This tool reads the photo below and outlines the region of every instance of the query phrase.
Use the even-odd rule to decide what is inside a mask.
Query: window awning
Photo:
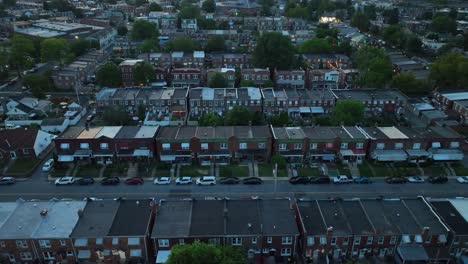
[[[376,150],[372,152],[371,157],[376,160],[381,161],[403,161],[407,160],[407,153],[403,150]]]
[[[90,258],[91,254],[90,250],[79,250],[77,255],[78,259],[86,259]]]
[[[438,240],[440,243],[446,243],[447,242],[447,238],[446,235],[442,234],[443,235],[439,235]]]
[[[411,241],[410,236],[408,235],[403,235],[402,238],[402,242],[405,243],[410,243]]]
[[[300,107],[299,109],[300,113],[310,113],[312,112],[310,107]]]
[[[139,156],[146,157],[150,157],[151,155],[150,150],[148,149],[135,149],[133,153],[133,156],[137,157]]]
[[[439,142],[433,142],[432,144],[432,148],[440,148],[441,147],[441,143]]]
[[[300,111],[300,109],[298,108],[288,108],[288,113],[299,113]]]
[[[72,162],[74,160],[74,156],[72,155],[58,155],[58,162]]]
[[[318,113],[323,114],[325,112],[323,108],[324,107],[311,107],[311,112],[314,114],[320,114]]]
[[[418,243],[422,243],[423,241],[422,236],[420,235],[415,235],[415,242]]]
[[[432,159],[436,161],[448,161],[463,160],[464,156],[463,152],[461,150],[455,149],[432,149],[428,150],[432,153]]]
[[[75,157],[91,157],[92,155],[92,150],[78,150],[72,155]]]
[[[330,161],[335,160],[335,154],[323,154],[322,157],[323,160]]]
[[[133,150],[125,149],[121,149],[117,152],[117,156],[120,157],[126,157],[133,156]]]
[[[416,157],[420,156],[429,157],[432,155],[431,153],[425,150],[419,149],[408,149],[410,150],[406,150],[407,154],[411,157]]]
[[[367,153],[363,150],[356,150],[346,149],[342,149],[344,150],[340,150],[340,155],[343,156],[365,156],[366,154]]]
[[[94,157],[112,157],[114,156],[114,152],[109,150],[107,151],[98,151],[94,153],[93,154]]]
[[[174,155],[161,155],[160,158],[161,161],[174,161],[176,158],[176,156]]]
[[[171,251],[169,250],[159,250],[156,257],[156,264],[162,264],[167,262],[168,258],[171,253]]]

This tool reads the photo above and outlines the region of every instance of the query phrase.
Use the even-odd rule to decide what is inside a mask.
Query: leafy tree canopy
[[[340,124],[349,125],[355,125],[362,122],[364,118],[364,112],[365,106],[361,102],[353,100],[344,100],[338,102],[333,109],[331,116],[331,120],[334,125],[342,125]]]
[[[209,83],[209,87],[214,88],[223,88],[227,87],[227,81],[222,73],[217,72],[210,78]]]
[[[353,59],[357,67],[360,71],[360,81],[362,86],[373,88],[378,88],[383,87],[391,80],[393,71],[393,66],[385,50],[379,48],[368,46],[364,46],[357,50],[354,54]]]
[[[195,50],[199,50],[199,45],[196,41],[191,38],[187,37],[177,37],[173,39],[172,39],[166,43],[165,47],[167,51],[181,51],[190,52]]]
[[[96,79],[96,83],[102,87],[119,87],[121,84],[121,77],[119,67],[115,64],[111,62],[109,62],[97,68]]]
[[[289,38],[281,34],[276,32],[270,33],[265,33],[261,35],[257,42],[257,45],[253,53],[253,61],[256,67],[269,68],[271,72],[274,69],[282,70],[283,69],[289,69],[294,61],[294,49]]]
[[[365,14],[360,12],[358,12],[354,14],[351,21],[351,25],[357,27],[360,31],[367,32],[369,29],[371,24],[370,23],[369,17]]]
[[[105,108],[103,112],[102,119],[110,125],[117,125],[121,126],[129,124],[131,121],[130,115],[126,112],[124,108],[119,106],[109,106]]]
[[[154,68],[152,65],[146,62],[142,62],[137,64],[134,68],[133,73],[134,81],[135,83],[140,84],[146,85],[152,82],[156,79]]]
[[[195,242],[191,244],[179,245],[172,247],[171,252],[167,261],[166,264],[241,264],[246,263],[246,259],[243,252],[239,249],[231,246],[216,246],[212,244],[205,243],[199,242]]]
[[[309,53],[330,53],[332,50],[332,46],[330,42],[328,40],[319,38],[312,38],[301,44],[300,48],[299,46],[299,51],[304,54]]]
[[[63,39],[50,38],[42,41],[41,46],[41,55],[42,61],[46,62],[49,61],[57,61],[61,62],[67,53],[69,49],[69,46],[67,42]]]
[[[431,87],[427,81],[419,80],[415,78],[414,74],[410,73],[401,73],[401,74],[393,76],[392,81],[392,87],[398,88],[401,91],[407,95],[423,95],[429,93]]]
[[[223,51],[225,50],[225,41],[223,36],[219,35],[214,35],[216,36],[210,36],[205,47],[205,50],[206,52]]]
[[[202,8],[205,12],[210,13],[214,13],[216,8],[216,5],[215,0],[205,0],[202,5]]]
[[[449,16],[440,14],[436,14],[433,18],[431,23],[431,27],[433,31],[440,33],[450,33],[455,34],[457,30],[457,26],[456,21]]]
[[[439,85],[443,87],[468,87],[468,59],[461,54],[457,53],[448,53],[432,63],[430,73],[430,78],[433,80]]]
[[[136,40],[157,39],[157,38],[159,34],[157,28],[156,30],[156,25],[150,22],[143,20],[139,19],[141,20],[136,20],[133,25],[133,29],[132,30],[131,35],[134,40]]]

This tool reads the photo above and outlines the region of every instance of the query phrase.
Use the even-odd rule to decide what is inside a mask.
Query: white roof
[[[143,62],[143,60],[141,59],[135,59],[133,60],[126,60],[120,63],[119,66],[134,66],[138,63]]]
[[[408,137],[395,127],[378,127],[379,130],[385,134],[388,138],[393,139],[408,139]]]
[[[174,93],[174,89],[168,89],[164,90],[161,96],[161,99],[171,99],[171,98]]]
[[[204,87],[206,88],[202,88],[202,96],[203,100],[214,100],[214,90],[216,89],[208,88]]]
[[[171,56],[174,58],[179,58],[183,57],[184,53],[185,52],[172,52]]]
[[[108,138],[114,138],[120,130],[123,127],[121,126],[104,126],[95,136],[95,138],[100,138],[98,137],[104,136]]]
[[[462,215],[466,222],[467,220],[468,222],[468,199],[449,199],[449,200],[453,207],[455,207],[460,214]]]
[[[261,100],[261,93],[259,88],[253,87],[247,87],[249,96],[251,100]]]
[[[159,127],[160,126],[142,126],[135,136],[134,138],[152,138],[156,133]]]
[[[3,202],[1,203],[0,204],[0,227],[4,224],[12,212],[16,209],[17,205],[17,203],[13,202]]]
[[[414,108],[419,111],[428,110],[432,110],[436,109],[430,104],[426,103],[416,103],[415,105],[414,103]]]
[[[458,93],[450,93],[442,94],[442,96],[446,97],[448,99],[453,101],[458,100],[467,100],[468,98],[468,92],[460,92]]]
[[[193,53],[193,57],[196,58],[205,58],[205,52],[203,51],[194,51]]]

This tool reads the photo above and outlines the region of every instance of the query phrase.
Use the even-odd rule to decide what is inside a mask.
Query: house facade
[[[16,128],[14,129],[8,129],[0,130],[0,137],[2,140],[0,143],[0,161],[7,162],[10,160],[23,159],[36,159],[50,146],[55,136],[41,130],[32,128]]]

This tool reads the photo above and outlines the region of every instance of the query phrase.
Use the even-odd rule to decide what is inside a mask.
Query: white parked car
[[[55,180],[55,185],[66,185],[73,184],[75,183],[75,179],[74,177],[66,176],[67,177],[62,177],[58,179]]]
[[[167,185],[171,183],[171,178],[169,177],[159,177],[154,180],[154,184],[161,185]]]
[[[419,176],[411,176],[413,177],[408,177],[408,182],[411,183],[424,183],[424,179]]]
[[[54,163],[54,159],[51,159],[47,160],[44,164],[42,168],[42,171],[46,172],[50,171],[53,167]]]
[[[353,179],[348,177],[349,176],[343,175],[338,175],[340,176],[333,177],[333,183],[338,184],[343,184],[352,183],[353,181]]]
[[[468,176],[461,176],[463,177],[458,177],[457,180],[459,183],[463,183],[467,184],[468,182]]]
[[[215,185],[216,183],[216,177],[214,176],[204,176],[202,177],[201,177],[196,180],[196,184],[199,185]]]
[[[183,176],[185,177],[180,177],[175,180],[176,184],[181,185],[193,184],[192,183],[192,178],[187,176]]]

